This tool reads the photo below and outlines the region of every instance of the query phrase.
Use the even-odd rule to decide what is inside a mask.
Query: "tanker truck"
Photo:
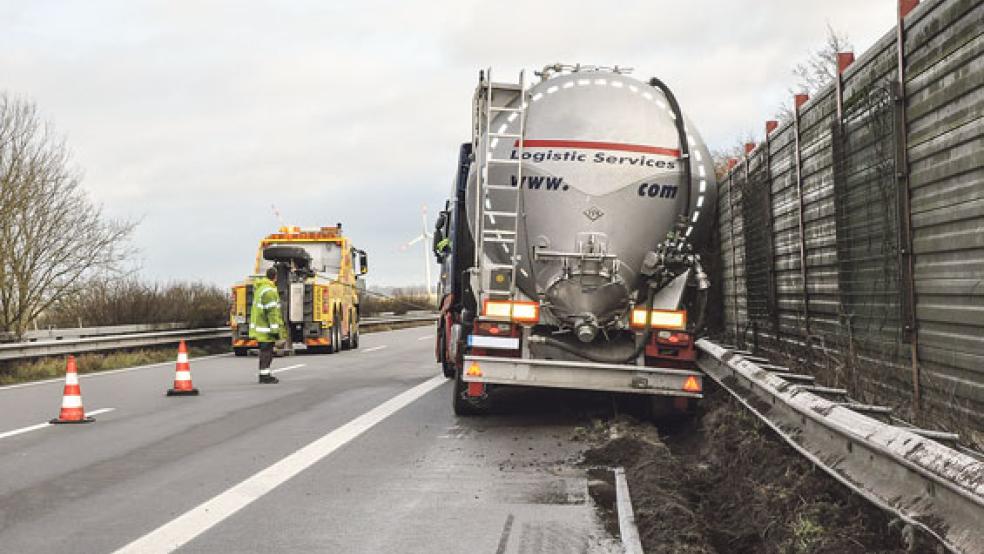
[[[710,155],[695,127],[687,120],[671,90],[656,78],[641,82],[625,68],[554,64],[536,73],[538,81],[528,86],[522,72],[516,82],[493,82],[490,70],[481,71],[473,97],[471,141],[460,146],[453,190],[435,229],[435,254],[442,266],[440,308],[435,353],[446,377],[454,380],[452,406],[457,415],[479,414],[488,409],[490,390],[504,386],[578,389],[647,395],[653,404],[691,411],[702,394],[702,378],[695,365],[695,335],[702,329],[709,282],[698,253],[711,232],[717,190]]]

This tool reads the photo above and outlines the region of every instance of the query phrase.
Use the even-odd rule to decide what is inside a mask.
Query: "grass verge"
[[[79,373],[83,374],[172,361],[176,361],[176,345],[98,353],[86,353],[75,356]],[[13,360],[0,366],[0,385],[6,385],[62,377],[65,371],[66,356],[55,356],[28,360]],[[229,352],[230,348],[227,340],[209,341],[189,346],[189,357],[197,357]]]

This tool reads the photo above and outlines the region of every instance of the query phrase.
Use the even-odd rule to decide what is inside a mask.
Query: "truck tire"
[[[463,381],[462,374],[462,369],[458,368],[455,372],[455,376],[452,388],[452,405],[453,411],[456,416],[472,416],[483,415],[488,412],[489,404],[488,399],[471,399],[466,396],[467,383]]]
[[[341,330],[341,322],[340,318],[336,315],[331,331],[332,335],[331,344],[332,342],[332,353],[336,353],[341,351],[342,347]]]
[[[347,337],[342,339],[342,350],[348,350],[352,348],[353,339],[354,335],[353,330],[353,321],[350,315]]]
[[[699,400],[691,398],[667,397],[657,396],[649,397],[643,396],[639,400],[643,400],[641,418],[654,423],[682,423],[692,421],[696,419],[699,406]]]
[[[444,326],[442,322],[439,326],[436,337],[437,343],[437,348],[441,355],[440,365],[441,365],[443,375],[448,379],[453,379],[456,375],[456,370],[454,362],[450,362],[446,359],[448,355]]]
[[[244,347],[237,347],[233,348],[234,355],[237,357],[244,357],[248,355],[248,349]]]
[[[359,346],[359,328],[358,315],[354,314],[352,318],[352,327],[350,331],[350,349],[357,349]]]
[[[446,331],[443,317],[438,320],[435,340],[436,340],[435,350],[438,356],[438,362],[441,366],[443,375],[448,379],[455,379],[455,369],[454,364],[447,361],[448,354],[447,349]]]
[[[335,342],[335,335],[336,327],[334,321],[327,331],[328,345],[324,347],[327,354],[331,354],[335,353],[337,348]]]

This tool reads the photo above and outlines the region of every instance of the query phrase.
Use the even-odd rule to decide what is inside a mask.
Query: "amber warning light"
[[[650,320],[650,326],[654,329],[685,330],[687,321],[686,311],[678,310],[653,310],[648,312]],[[638,329],[642,329],[646,327],[647,310],[644,308],[637,308],[632,311],[631,318],[631,327]]]
[[[539,305],[537,302],[517,301],[508,301],[486,300],[483,307],[483,315],[491,319],[496,319],[510,321],[527,324],[534,324],[539,322]]]

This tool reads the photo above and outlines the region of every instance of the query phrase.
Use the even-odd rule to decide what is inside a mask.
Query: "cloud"
[[[400,253],[396,246],[418,234],[420,204],[436,210],[449,192],[459,143],[470,139],[470,99],[479,69],[491,66],[503,80],[557,61],[631,66],[640,78],[658,75],[671,86],[711,146],[723,146],[745,131],[757,131],[788,93],[791,66],[823,41],[827,22],[850,35],[858,47],[864,48],[892,27],[892,6],[837,0],[815,3],[769,0],[668,2],[638,0],[614,3],[567,1],[518,2],[276,1],[196,2],[148,1],[36,2],[17,0],[0,4],[0,88],[36,99],[43,113],[64,133],[86,175],[85,185],[110,214],[143,219],[134,241],[142,250],[143,273],[153,279],[198,278],[226,285],[250,270],[257,240],[278,225],[269,204],[276,204],[288,222],[307,226],[343,223],[356,241],[373,255],[373,282],[391,284],[422,282],[419,252]]]

